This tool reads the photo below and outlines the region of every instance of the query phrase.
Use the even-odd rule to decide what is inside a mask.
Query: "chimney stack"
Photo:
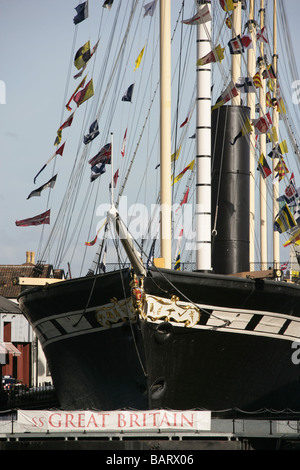
[[[30,264],[35,264],[35,252],[26,251],[26,263],[28,264],[32,263]]]

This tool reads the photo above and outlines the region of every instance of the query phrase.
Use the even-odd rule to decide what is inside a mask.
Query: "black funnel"
[[[249,135],[239,137],[233,145],[234,138],[240,133],[243,124],[250,115],[250,108],[241,106],[222,106],[212,112],[212,230],[214,226],[216,215],[216,233],[212,239],[212,267],[215,273],[228,274],[245,271],[249,271],[249,194],[250,172],[250,154]]]

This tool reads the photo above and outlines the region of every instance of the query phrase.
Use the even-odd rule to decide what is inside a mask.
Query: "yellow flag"
[[[91,56],[90,49],[90,40],[86,42],[77,52],[74,59],[74,63],[75,67],[79,70],[81,68],[86,65]]]
[[[229,12],[227,11],[232,11],[236,8],[237,4],[237,2],[235,2],[232,0],[220,0],[220,4],[224,11]]]
[[[293,234],[287,242],[283,245],[284,247],[288,246],[293,243],[294,244],[299,245],[300,243],[300,230],[297,231],[297,232]]]
[[[270,141],[274,143],[277,142],[278,142],[278,136],[276,127],[272,126],[271,131],[272,132],[267,133],[267,135]]]
[[[173,163],[173,161],[178,159],[181,149],[181,145],[178,150],[171,155],[171,160]]]
[[[138,57],[135,62],[135,67],[134,72],[140,65],[140,63],[144,53],[145,46],[144,46]]]
[[[224,58],[224,52],[225,48],[222,48],[220,44],[219,45],[203,57],[199,59],[198,60],[196,64],[197,65],[204,65],[210,63],[217,62],[217,61],[221,62]]]
[[[194,164],[195,160],[193,160],[188,166],[184,168],[180,174],[175,177],[172,183],[172,185],[179,181],[188,169],[193,170],[194,166]]]
[[[284,114],[286,114],[286,109],[282,98],[280,98],[278,102],[278,111]]]
[[[288,153],[288,148],[286,140],[283,140],[279,145],[281,153],[284,154],[284,153]]]

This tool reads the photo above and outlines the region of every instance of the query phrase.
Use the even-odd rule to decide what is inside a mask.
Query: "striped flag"
[[[28,226],[35,226],[43,224],[50,224],[50,209],[45,212],[36,216],[29,218],[21,220],[15,222],[15,225],[23,227]]]
[[[281,210],[280,210],[275,219],[274,226],[274,231],[279,231],[277,232],[282,233],[288,230],[289,230],[297,225],[291,212],[288,206],[285,204]]]

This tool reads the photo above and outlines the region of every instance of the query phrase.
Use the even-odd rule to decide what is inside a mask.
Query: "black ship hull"
[[[36,332],[45,352],[61,407],[65,409],[95,409],[108,410],[124,408],[143,409],[165,408],[180,409],[198,408],[219,411],[238,408],[244,411],[256,411],[263,408],[281,411],[287,409],[300,411],[300,367],[297,360],[297,342],[300,338],[300,286],[267,280],[254,280],[223,275],[191,273],[151,269],[143,281],[141,302],[133,308],[132,299],[131,274],[128,270],[66,281],[43,288],[35,288],[25,291],[19,298],[20,306]]]

